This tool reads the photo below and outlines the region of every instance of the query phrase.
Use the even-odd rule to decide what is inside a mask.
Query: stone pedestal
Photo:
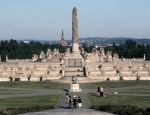
[[[70,84],[70,87],[69,92],[81,92],[82,90],[81,88],[80,90],[79,84]]]
[[[66,67],[84,67],[84,60],[80,53],[71,53],[69,56],[65,57],[64,56],[65,62],[64,63]]]
[[[77,43],[73,43],[72,48],[73,53],[80,53],[79,48],[79,44]]]

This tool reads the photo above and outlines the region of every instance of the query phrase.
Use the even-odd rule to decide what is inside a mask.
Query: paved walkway
[[[89,92],[84,92],[85,89],[84,84],[80,84],[80,88],[84,91],[78,92],[69,92],[69,96],[70,94],[72,98],[75,94],[77,99],[79,95],[80,96],[82,101],[82,108],[80,109],[89,109],[90,107],[90,105],[88,100],[88,96],[87,93]],[[65,89],[64,87],[64,92],[62,93],[61,98],[58,105],[58,108],[63,108],[68,109],[68,104],[69,106],[68,101],[68,99],[66,97],[66,90],[70,89],[69,88],[69,84],[66,84]]]
[[[70,89],[69,88],[69,84],[66,84],[63,90],[64,91],[58,91],[60,90],[56,91],[53,90],[49,91],[45,90],[44,92],[47,92],[47,94],[52,93],[53,93],[53,94],[57,92],[58,95],[60,92],[61,96],[61,99],[60,97],[59,103],[56,109],[52,110],[48,110],[39,112],[34,112],[30,113],[20,114],[21,115],[115,115],[110,113],[100,111],[92,110],[94,109],[90,109],[89,110],[90,106],[88,99],[88,95],[89,91],[93,91],[96,92],[93,90],[87,90],[86,91],[85,86],[84,84],[80,84],[80,88],[83,90],[80,92],[69,92],[69,96],[70,95],[73,97],[75,94],[78,99],[78,96],[80,96],[82,100],[82,108],[80,109],[68,109],[68,99],[66,97],[66,90]]]
[[[89,109],[79,109],[81,110],[77,109],[53,109],[55,110],[50,110],[39,112],[30,113],[20,114],[21,115],[115,115],[110,113],[98,111]]]

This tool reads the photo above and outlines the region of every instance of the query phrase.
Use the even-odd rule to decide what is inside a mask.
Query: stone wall
[[[60,70],[60,66],[59,62],[58,64],[54,63],[56,64],[50,63],[31,63],[25,62],[27,63],[21,63],[21,65],[19,61],[19,63],[14,62],[16,63],[1,63],[0,66],[0,81],[10,81],[12,78],[13,82],[15,79],[20,79],[20,81],[37,81],[44,80],[57,79],[61,78]]]
[[[85,63],[85,70],[86,76],[92,79],[112,80],[150,80],[150,62],[148,61],[140,61],[142,62],[136,61],[138,62],[134,61],[121,61],[119,62],[97,63]],[[17,61],[15,62],[1,62],[0,65],[0,81],[8,81],[12,80],[13,81],[17,79],[18,79],[21,81],[35,81],[46,80],[59,79],[63,77],[64,76],[63,71],[65,71],[66,67],[62,68],[62,63],[52,63],[32,62],[23,62]]]
[[[86,66],[86,72],[89,78],[94,79],[111,80],[150,80],[150,62],[146,61],[139,62],[138,60],[138,62],[134,61],[134,62],[125,61],[121,61],[117,63],[110,62],[112,63],[100,63],[98,67],[97,62],[94,67],[94,63],[91,64],[89,62]]]

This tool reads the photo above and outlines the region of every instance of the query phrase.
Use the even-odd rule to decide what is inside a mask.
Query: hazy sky
[[[79,38],[90,37],[121,37],[144,38],[150,38],[150,0],[0,0],[0,40],[21,39],[30,39],[53,40],[59,40],[61,36],[62,28],[64,32],[65,39],[72,39],[72,11],[73,7],[76,7],[78,12],[78,20],[79,34]]]

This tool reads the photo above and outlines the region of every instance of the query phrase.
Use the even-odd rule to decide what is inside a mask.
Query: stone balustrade
[[[117,75],[116,70],[111,70],[107,71],[104,71],[103,74],[106,75],[116,75],[116,73]]]
[[[137,76],[135,75],[123,75],[122,78],[124,80],[137,80]]]
[[[8,59],[7,62],[31,62],[33,60],[31,59]]]
[[[123,61],[145,61],[144,58],[123,58]]]

